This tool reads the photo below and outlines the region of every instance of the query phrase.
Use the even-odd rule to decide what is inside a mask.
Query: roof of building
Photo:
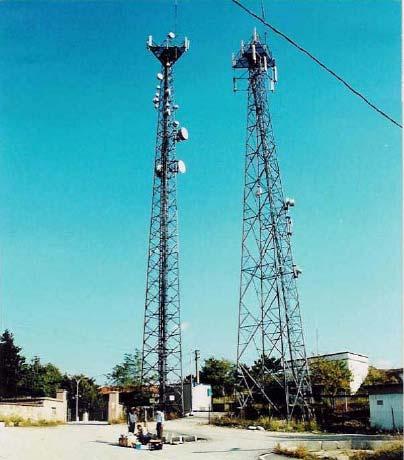
[[[119,386],[103,386],[98,389],[99,393],[104,395],[107,394],[118,391],[120,393],[128,393],[139,392],[142,390],[142,386],[138,385],[130,385],[125,387]],[[158,392],[158,386],[154,385],[155,386],[147,386],[148,390],[152,393],[154,393]]]
[[[388,383],[386,384],[380,384],[365,386],[365,389],[368,391],[369,395],[394,394],[402,394],[403,392],[403,384],[401,383]]]
[[[368,358],[368,356],[361,354],[349,351],[342,351],[340,352],[330,353],[317,355],[309,357],[307,358],[309,359],[325,357],[334,356],[344,354],[349,354],[357,356],[362,356],[360,357]]]

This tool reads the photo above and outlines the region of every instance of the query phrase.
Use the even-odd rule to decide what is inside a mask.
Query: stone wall
[[[50,398],[46,397],[40,398],[23,398],[6,401],[0,401],[0,416],[18,416],[24,419],[56,421],[67,422],[67,392],[64,390],[58,390],[56,398]]]

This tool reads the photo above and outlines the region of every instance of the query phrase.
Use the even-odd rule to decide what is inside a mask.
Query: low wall
[[[15,399],[7,401],[0,401],[0,416],[18,416],[24,419],[39,420],[56,421],[67,422],[67,392],[63,390],[59,390],[56,398],[49,398],[45,397],[41,398],[19,399]]]
[[[296,439],[288,441],[283,441],[278,443],[281,449],[295,449],[300,446],[304,447],[310,452],[314,452],[324,450],[354,449],[357,450],[371,450],[379,448],[397,439],[398,438],[392,438],[386,437],[386,439],[366,439],[358,437],[358,438],[343,440],[298,440]]]

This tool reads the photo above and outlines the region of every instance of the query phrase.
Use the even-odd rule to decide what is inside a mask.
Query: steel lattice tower
[[[269,89],[273,91],[277,76],[275,61],[267,46],[262,43],[254,30],[254,36],[248,44],[241,44],[241,50],[233,59],[233,68],[243,70],[242,75],[234,79],[236,89],[238,79],[248,80],[248,105],[242,243],[237,359],[238,373],[240,379],[237,392],[241,410],[254,404],[260,407],[268,407],[271,414],[285,415],[289,421],[292,417],[307,418],[311,416],[310,403],[311,387],[305,348],[296,279],[301,272],[293,262],[291,247],[291,220],[288,209],[294,205],[294,200],[284,197],[269,109],[268,98]],[[251,367],[245,363],[255,361]]]
[[[176,142],[188,140],[188,131],[180,127],[174,116],[178,107],[174,102],[173,67],[176,62],[189,47],[189,41],[185,38],[184,44],[178,45],[174,44],[175,34],[169,33],[166,40],[160,45],[155,44],[150,36],[147,44],[148,48],[160,62],[162,67],[157,76],[159,82],[153,102],[158,112],[158,123],[154,167],[153,191],[149,243],[142,357],[142,385],[159,389],[159,403],[166,411],[173,410],[183,413],[182,359],[181,337],[179,277],[176,186],[177,174],[185,172],[185,164],[176,158]]]

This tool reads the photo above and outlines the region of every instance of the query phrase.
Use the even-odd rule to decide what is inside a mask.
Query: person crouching
[[[149,442],[151,438],[149,435],[145,434],[144,434],[142,425],[138,423],[137,427],[137,431],[136,435],[139,442],[143,445],[147,445]]]

